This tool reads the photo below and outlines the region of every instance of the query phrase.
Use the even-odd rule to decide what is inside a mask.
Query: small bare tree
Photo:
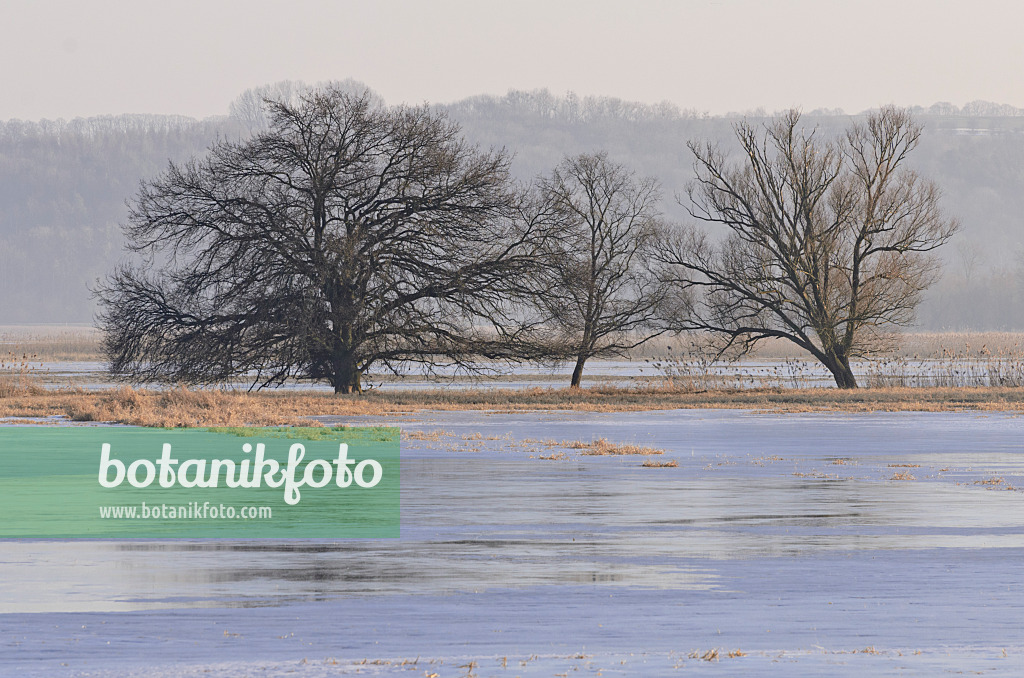
[[[826,139],[800,126],[800,114],[794,110],[760,129],[744,122],[734,128],[745,157],[739,165],[730,164],[719,149],[709,144],[691,143],[697,178],[689,187],[690,214],[699,221],[726,226],[728,237],[715,245],[703,231],[691,228],[676,233],[661,257],[675,272],[676,284],[697,297],[688,326],[724,336],[727,345],[749,349],[759,340],[770,337],[785,338],[809,352],[831,372],[839,388],[857,387],[850,360],[883,348],[893,329],[911,322],[922,291],[934,281],[938,263],[932,252],[950,239],[959,225],[939,210],[939,188],[905,167],[907,157],[917,144],[922,130],[905,110],[886,107],[853,126],[839,139]]]
[[[658,328],[659,309],[667,287],[651,267],[653,247],[663,229],[658,205],[661,195],[654,179],[637,177],[624,167],[609,160],[605,152],[566,158],[539,186],[543,204],[556,225],[559,237],[548,239],[546,287],[538,296],[560,338],[556,341],[576,360],[570,387],[580,387],[585,362],[594,356],[619,355],[665,330]]]

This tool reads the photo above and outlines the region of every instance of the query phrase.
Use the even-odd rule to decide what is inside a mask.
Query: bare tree
[[[514,341],[523,328],[514,318],[514,305],[539,261],[545,233],[521,214],[519,192],[511,182],[505,152],[482,152],[462,141],[457,126],[426,108],[383,109],[369,94],[357,95],[332,87],[300,93],[293,101],[266,101],[269,128],[244,141],[215,143],[206,158],[171,167],[161,176],[144,184],[132,205],[126,232],[132,249],[148,256],[147,266],[125,266],[114,272],[97,294],[104,308],[100,320],[112,372],[137,381],[216,382],[244,374],[259,388],[293,378],[328,381],[340,394],[361,391],[361,376],[372,364],[397,371],[405,360],[431,364],[515,356]]]
[[[298,105],[303,95],[308,94],[318,89],[328,89],[346,92],[356,97],[367,98],[372,106],[383,107],[383,99],[374,93],[365,85],[352,79],[341,81],[322,82],[313,86],[301,81],[281,81],[248,89],[237,96],[229,105],[229,117],[237,122],[249,135],[265,131],[269,128],[272,122],[272,109],[266,105],[268,100],[291,105]]]
[[[657,321],[666,286],[650,266],[653,246],[663,229],[658,205],[661,195],[654,179],[637,177],[623,166],[610,161],[604,152],[567,158],[538,186],[549,215],[557,226],[559,236],[548,241],[546,288],[537,295],[559,337],[558,343],[566,347],[576,361],[570,386],[579,387],[586,360],[596,356],[619,355],[665,330]]]
[[[907,157],[917,144],[922,130],[904,110],[888,107],[870,115],[865,122],[852,125],[840,139],[826,139],[799,126],[800,114],[794,110],[760,129],[744,122],[734,128],[745,157],[739,165],[730,164],[718,147],[691,143],[697,178],[689,187],[690,214],[700,221],[727,227],[727,238],[715,245],[702,230],[692,229],[676,234],[663,255],[682,289],[701,292],[689,323],[691,328],[709,330],[746,349],[768,336],[789,340],[809,352],[831,372],[840,388],[856,388],[849,360],[880,349],[893,328],[910,323],[921,292],[934,281],[938,263],[930,253],[950,239],[959,225],[939,210],[939,188],[905,167]]]

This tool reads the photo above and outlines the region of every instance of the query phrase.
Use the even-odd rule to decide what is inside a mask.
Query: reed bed
[[[985,332],[957,331],[939,332],[908,332],[891,335],[890,342],[896,345],[890,353],[905,357],[924,356],[939,357],[944,349],[971,346],[974,351],[980,351],[983,346],[993,352],[1012,350],[1024,344],[1024,332],[989,331]],[[661,358],[693,343],[706,346],[711,342],[706,335],[696,334],[663,335],[645,343],[627,353],[626,357],[633,360]],[[774,361],[813,361],[812,356],[790,342],[780,339],[769,338],[759,342],[747,357],[755,360]]]
[[[99,361],[103,359],[101,344],[101,335],[98,330],[86,327],[6,326],[0,326],[0,355],[19,355],[30,356],[37,362],[78,361]]]
[[[878,357],[870,363],[868,374],[868,385],[879,387],[942,387],[965,388],[990,387],[1024,387],[1024,348],[1019,344],[998,344],[992,349],[986,344],[976,347],[968,342],[961,345],[949,347],[940,345],[934,354],[928,354],[908,356],[896,353]]]
[[[867,387],[934,388],[1024,387],[1024,334],[991,332],[977,334],[951,333],[905,335],[901,348],[869,355],[854,363],[854,372],[860,372],[859,381]],[[760,354],[748,354],[740,361],[737,356],[721,356],[716,348],[701,337],[693,337],[667,346],[664,354],[644,359],[670,387],[699,391],[748,388],[801,388],[828,380],[827,373],[809,356],[752,362],[751,358]]]

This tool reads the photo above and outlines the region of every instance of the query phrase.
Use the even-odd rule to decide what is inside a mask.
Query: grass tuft
[[[642,467],[651,468],[674,468],[678,467],[678,463],[676,460],[660,461],[649,459],[642,462]]]

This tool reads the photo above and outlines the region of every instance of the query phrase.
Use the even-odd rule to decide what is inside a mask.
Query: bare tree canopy
[[[552,174],[538,183],[543,202],[560,235],[548,241],[546,287],[538,297],[559,337],[556,343],[566,347],[576,361],[570,386],[579,387],[586,360],[596,356],[618,355],[658,334],[658,310],[665,296],[665,285],[650,267],[652,247],[663,231],[659,209],[660,193],[656,180],[638,177],[624,167],[609,160],[605,152],[565,158]]]
[[[510,309],[537,261],[544,234],[521,216],[520,197],[509,176],[505,152],[482,152],[462,141],[458,126],[425,107],[385,109],[370,97],[331,87],[305,92],[290,100],[266,101],[269,128],[245,141],[216,143],[204,159],[170,167],[162,176],[145,183],[132,204],[126,231],[131,248],[148,256],[148,267],[122,267],[96,292],[104,308],[100,319],[112,372],[139,381],[215,382],[245,374],[257,388],[291,378],[327,380],[337,392],[361,391],[361,376],[372,364],[395,370],[402,361],[459,362],[471,356],[508,357],[517,326]]]
[[[793,111],[761,128],[742,122],[734,127],[746,158],[734,165],[714,145],[691,143],[697,178],[688,188],[690,214],[699,221],[725,226],[729,235],[716,245],[698,228],[676,233],[663,255],[681,289],[697,293],[690,328],[712,331],[747,349],[765,337],[786,338],[810,353],[831,371],[839,388],[857,387],[849,360],[878,350],[893,328],[911,323],[921,292],[934,281],[938,262],[930,253],[950,239],[959,225],[940,211],[938,187],[905,167],[907,156],[916,147],[922,130],[904,110],[888,107],[851,126],[843,137],[828,140],[800,126],[800,113]]]

